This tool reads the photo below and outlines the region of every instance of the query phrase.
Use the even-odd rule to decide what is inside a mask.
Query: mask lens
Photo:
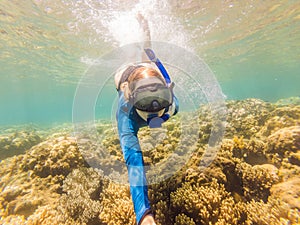
[[[143,91],[136,93],[134,100],[134,105],[137,109],[148,112],[156,112],[162,110],[162,109],[168,107],[171,103],[172,105],[172,95],[169,89],[167,88],[162,88],[164,89],[159,89],[154,92],[150,91]]]

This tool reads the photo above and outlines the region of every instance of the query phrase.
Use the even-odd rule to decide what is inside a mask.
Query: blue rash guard
[[[137,223],[139,225],[144,216],[151,212],[150,203],[148,197],[148,190],[145,172],[144,168],[144,164],[143,157],[139,142],[137,135],[139,128],[147,126],[147,122],[140,117],[133,106],[127,101],[124,96],[124,92],[119,91],[119,101],[117,114],[118,130],[120,140],[120,144],[122,149],[126,165],[128,170],[128,174],[130,186],[130,190],[134,207]],[[175,109],[175,115],[178,110],[178,101],[174,95]]]

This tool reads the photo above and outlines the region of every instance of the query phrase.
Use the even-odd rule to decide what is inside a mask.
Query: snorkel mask
[[[155,77],[149,77],[137,81],[133,83],[132,93],[130,99],[135,108],[142,111],[152,113],[157,112],[161,110],[169,107],[173,102],[173,97],[172,88],[166,86],[159,78]]]

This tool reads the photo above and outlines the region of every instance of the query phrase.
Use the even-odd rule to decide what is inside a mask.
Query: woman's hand
[[[151,38],[149,26],[148,22],[145,18],[141,13],[138,13],[137,15],[137,19],[140,25],[141,29],[143,33],[143,35],[144,49],[149,48],[151,48]],[[147,56],[146,56],[144,52],[142,58],[144,62],[148,62],[149,61]]]
[[[141,13],[138,13],[137,15],[137,19],[139,23],[141,28],[142,28],[145,40],[144,38],[145,43],[146,42],[151,41],[150,32],[150,31],[149,27],[148,22]]]
[[[152,215],[146,215],[142,221],[140,225],[156,225],[156,222],[155,224],[154,219]]]

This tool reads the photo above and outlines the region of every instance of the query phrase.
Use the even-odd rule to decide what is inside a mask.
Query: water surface
[[[0,5],[0,45],[1,49],[0,62],[1,69],[0,74],[0,125],[32,123],[47,124],[72,121],[72,103],[77,84],[84,73],[97,58],[113,49],[132,42],[141,41],[141,37],[135,33],[139,26],[136,20],[136,12],[141,12],[149,21],[152,40],[171,43],[192,51],[204,60],[213,71],[228,99],[260,98],[266,101],[273,101],[294,96],[299,96],[300,70],[300,8],[299,1],[197,1],[153,1],[147,0],[133,1],[103,1],[81,0],[74,1],[58,0],[49,1],[43,0],[1,0]],[[99,110],[98,118],[111,118],[111,110],[108,108]],[[107,103],[111,102],[116,98],[113,86],[107,93]],[[105,79],[108,74],[101,74]]]

